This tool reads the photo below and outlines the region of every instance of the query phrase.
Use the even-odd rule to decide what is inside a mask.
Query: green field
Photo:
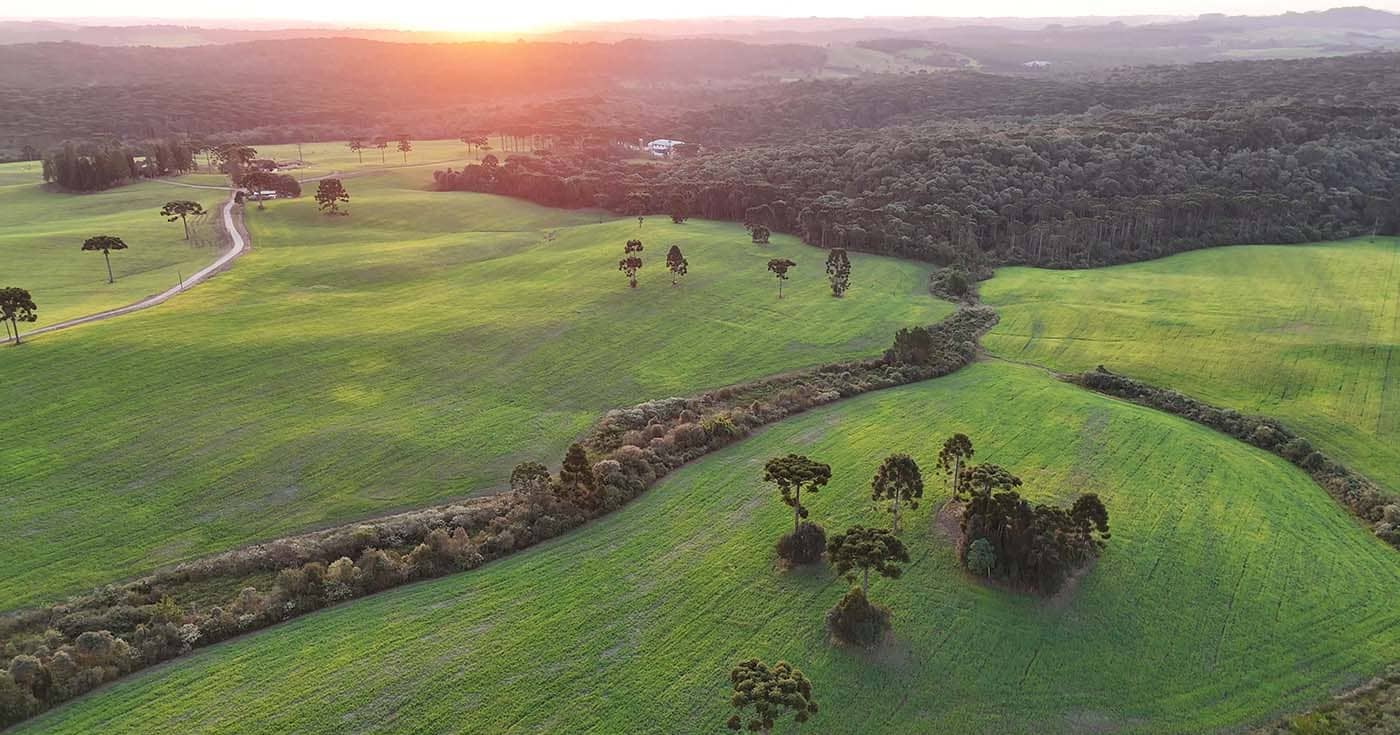
[[[1362,529],[1304,475],[1281,460],[1187,421],[1082,391],[1031,368],[984,362],[942,379],[854,398],[773,426],[755,437],[682,469],[627,507],[560,539],[472,572],[392,591],[213,648],[117,684],[16,730],[32,733],[719,732],[727,711],[727,668],[744,656],[791,659],[814,679],[822,710],[803,732],[1194,733],[1237,726],[1305,705],[1381,670],[1400,646],[1400,557]],[[1036,499],[1064,500],[1081,491],[1099,492],[1112,515],[1112,538],[1103,557],[1076,589],[1048,603],[983,587],[959,573],[948,540],[932,528],[940,482],[903,534],[914,559],[901,580],[873,582],[872,595],[894,608],[895,642],[874,655],[833,648],[823,638],[821,615],[843,590],[827,568],[787,574],[776,570],[771,544],[791,523],[791,512],[757,481],[766,457],[798,449],[834,465],[833,483],[810,501],[813,517],[832,530],[853,522],[884,523],[868,499],[868,481],[884,454],[906,450],[929,469],[937,442],[953,430],[972,434],[980,459],[1014,467]]]
[[[1146,263],[1087,271],[1047,271],[1023,268],[1002,269],[983,285],[983,299],[997,308],[1002,321],[983,343],[996,354],[1068,371],[1090,370],[1097,365],[1178,390],[1223,407],[1278,417],[1340,460],[1395,491],[1400,491],[1400,239],[1379,238],[1304,246],[1251,246],[1207,249]]]
[[[38,322],[21,325],[21,331],[128,304],[167,289],[213,260],[224,243],[216,209],[227,197],[223,192],[178,187],[159,182],[139,182],[97,194],[64,194],[46,190],[38,180],[37,163],[0,165],[0,250],[4,264],[0,286],[20,286],[30,291],[38,307]],[[176,198],[200,201],[211,214],[193,224],[193,238],[186,242],[180,222],[170,223],[158,213],[163,204]],[[80,251],[83,240],[100,233],[120,236],[130,248],[111,254],[115,283],[108,284],[102,253]]]
[[[879,355],[899,327],[937,321],[951,308],[927,294],[925,265],[854,255],[853,288],[844,300],[831,298],[823,269],[824,252],[784,236],[760,249],[739,225],[649,218],[640,230],[635,219],[548,209],[496,196],[424,192],[428,169],[411,169],[350,179],[350,217],[322,217],[309,197],[247,208],[254,249],[225,273],[157,309],[35,339],[29,346],[0,351],[0,431],[0,482],[7,510],[0,517],[0,610],[25,605],[192,557],[305,528],[500,488],[519,460],[558,461],[567,445],[607,409],[841,359]],[[639,236],[648,244],[640,289],[630,291],[616,265],[624,240]],[[682,245],[691,273],[679,288],[669,287],[663,257],[670,242]],[[781,302],[765,261],[778,255],[798,262]],[[124,189],[88,197],[93,204],[128,195]]]

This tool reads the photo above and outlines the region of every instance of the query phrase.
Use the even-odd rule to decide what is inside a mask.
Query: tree
[[[690,216],[690,205],[687,199],[682,196],[678,195],[673,197],[671,201],[670,214],[673,224],[682,224],[686,222]]]
[[[21,152],[22,160],[27,161],[33,161],[40,160],[41,156],[39,149],[32,145],[27,144],[22,147]]]
[[[25,289],[11,286],[0,289],[0,320],[4,321],[12,328],[15,345],[22,343],[18,326],[18,322],[27,322],[31,323],[37,320],[37,307],[30,293]]]
[[[958,477],[958,490],[965,490],[971,493],[989,494],[994,490],[1011,490],[1022,485],[1021,479],[999,465],[984,463],[963,468]]]
[[[801,491],[816,492],[828,483],[831,477],[831,470],[828,464],[817,462],[807,457],[790,453],[786,456],[771,458],[765,465],[763,481],[775,484],[781,493],[783,503],[793,508],[794,514],[794,532],[797,531],[802,519],[808,517],[808,511],[800,502]]]
[[[769,260],[767,266],[768,270],[776,275],[779,285],[779,298],[782,299],[783,288],[783,284],[788,278],[788,270],[796,265],[794,261],[784,258],[775,258]]]
[[[996,554],[990,543],[984,538],[977,538],[969,546],[966,553],[966,566],[969,571],[979,576],[986,577],[990,576],[996,565]]]
[[[376,137],[374,141],[374,147],[380,150],[381,154],[381,164],[385,164],[385,153],[390,142],[385,138],[381,137]]]
[[[601,490],[598,486],[584,447],[579,443],[570,444],[559,474],[559,495],[581,508],[588,510],[595,510],[602,505]]]
[[[363,139],[358,137],[350,139],[347,145],[351,151],[356,153],[360,164],[363,164],[363,157],[362,152],[365,147]]]
[[[269,172],[258,170],[252,170],[242,176],[240,180],[241,187],[248,191],[249,195],[257,198],[259,211],[265,209],[265,198],[262,192],[267,191],[275,191],[279,183],[276,175]]]
[[[326,178],[319,181],[315,198],[319,209],[323,211],[328,215],[349,215],[340,209],[340,204],[350,200],[350,196],[339,178]]]
[[[160,212],[161,216],[166,217],[168,222],[182,221],[184,229],[184,240],[190,240],[190,230],[187,219],[188,216],[201,216],[206,214],[201,204],[197,202],[186,200],[177,200],[166,203]]]
[[[910,562],[910,558],[903,543],[888,530],[855,525],[849,528],[845,533],[833,536],[828,543],[827,553],[838,574],[845,576],[852,584],[857,580],[856,573],[860,572],[861,592],[868,594],[868,580],[871,570],[887,578],[896,579],[903,573],[898,564]]]
[[[403,154],[403,160],[406,165],[407,162],[407,153],[412,151],[412,143],[407,135],[400,135],[397,140],[397,150]]]
[[[973,457],[974,449],[970,439],[966,434],[956,433],[944,441],[938,457],[937,466],[938,470],[945,474],[948,481],[952,486],[952,496],[960,497],[961,485],[960,481],[962,464]]]
[[[632,239],[625,244],[624,257],[618,261],[618,269],[626,274],[631,288],[636,288],[638,284],[637,273],[644,264],[640,255],[643,250],[643,244],[640,240]]]
[[[826,264],[826,271],[828,275],[833,295],[837,297],[842,297],[849,287],[851,265],[846,250],[842,248],[834,248],[829,252]]]
[[[685,276],[688,271],[688,262],[684,257],[681,250],[678,245],[673,244],[669,249],[666,260],[668,268],[673,275],[671,285],[676,286],[679,278]]]
[[[249,167],[258,156],[255,148],[236,143],[226,143],[216,147],[212,154],[220,167],[227,173],[236,180],[243,170]]]
[[[872,501],[889,500],[892,517],[892,531],[898,533],[900,529],[900,516],[901,504],[907,504],[910,510],[917,509],[918,499],[922,497],[924,485],[920,470],[916,462],[908,454],[896,453],[886,458],[879,467],[872,481]]]
[[[754,244],[766,244],[770,243],[771,231],[766,225],[756,224],[749,227],[751,235],[751,239]]]
[[[114,282],[110,261],[110,251],[127,249],[127,245],[118,237],[107,235],[92,236],[83,242],[81,251],[101,251],[104,255],[109,276],[109,284]]]
[[[525,462],[517,465],[513,470],[510,477],[510,485],[512,492],[518,496],[527,497],[541,496],[551,488],[552,478],[546,466],[536,462]]]
[[[645,217],[640,214],[637,218],[639,229],[643,228]]]
[[[726,727],[734,732],[743,729],[768,735],[778,720],[791,714],[795,723],[803,723],[819,710],[813,696],[811,683],[802,672],[783,660],[771,667],[756,658],[739,663],[731,672],[732,693],[729,704],[738,711],[726,721]]]
[[[499,167],[499,161],[495,155],[489,153],[481,159],[481,165],[488,170],[493,171]]]
[[[893,347],[888,354],[889,359],[898,363],[914,365],[926,365],[931,362],[934,350],[934,342],[932,334],[928,329],[922,326],[917,326],[912,328],[902,328],[896,333]]]

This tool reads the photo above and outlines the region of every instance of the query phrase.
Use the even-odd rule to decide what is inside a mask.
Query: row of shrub
[[[277,540],[185,563],[121,585],[113,585],[45,607],[0,616],[0,728],[31,716],[120,676],[239,634],[258,629],[349,599],[408,583],[475,568],[482,564],[556,536],[622,506],[672,470],[713,450],[734,442],[764,424],[848,396],[948,374],[976,358],[976,340],[996,322],[990,308],[962,308],[939,324],[915,330],[928,335],[933,345],[917,362],[902,361],[892,350],[883,358],[820,367],[715,390],[691,398],[670,398],[607,413],[580,444],[572,446],[557,479],[542,464],[522,464],[512,476],[511,491]],[[204,598],[225,600],[219,605],[180,604],[184,590],[199,588]],[[208,590],[224,587],[227,596],[210,598]],[[261,579],[265,590],[245,581]]]
[[[1189,419],[1280,456],[1309,474],[1321,487],[1373,530],[1376,535],[1396,548],[1400,548],[1400,500],[1388,495],[1370,479],[1343,466],[1312,446],[1310,442],[1272,418],[1247,415],[1231,410],[1214,407],[1173,390],[1158,387],[1111,372],[1100,365],[1096,370],[1069,377],[1072,382],[1100,393],[1114,396]]]

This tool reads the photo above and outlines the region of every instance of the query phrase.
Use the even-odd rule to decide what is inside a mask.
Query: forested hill
[[[638,165],[590,151],[560,152],[544,158],[508,158],[504,166],[439,174],[439,188],[501,192],[557,206],[605,206],[618,211],[689,214],[747,222],[798,235],[812,244],[897,254],[976,269],[1008,263],[1077,267],[1134,261],[1216,244],[1310,241],[1400,230],[1400,54],[1378,54],[1325,60],[1217,63],[1178,68],[1123,70],[1098,81],[1056,82],[968,74],[794,84],[749,93],[747,103],[680,113],[672,125],[692,140],[710,145],[709,153],[660,165]]]

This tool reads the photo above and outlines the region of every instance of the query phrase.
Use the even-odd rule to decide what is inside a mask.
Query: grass
[[[430,172],[412,168],[348,180],[351,217],[322,217],[309,197],[247,208],[253,247],[232,269],[157,309],[43,337],[19,348],[0,350],[0,430],[7,439],[0,446],[0,609],[24,606],[173,562],[305,528],[486,491],[503,485],[513,464],[526,460],[557,463],[565,447],[607,409],[841,359],[879,355],[899,327],[936,321],[951,309],[926,293],[926,266],[883,258],[854,256],[853,288],[844,300],[830,297],[820,251],[783,236],[767,247],[753,246],[739,225],[694,221],[614,219],[593,212],[552,210],[497,196],[422,191]],[[647,242],[640,289],[630,291],[615,264],[631,236]],[[671,289],[663,263],[667,244],[681,244],[691,265],[683,286]],[[764,264],[777,255],[797,260],[783,300]],[[93,195],[93,205],[126,192]]]
[[[146,296],[166,290],[213,260],[222,242],[216,209],[226,199],[225,193],[176,187],[157,182],[139,182],[97,194],[66,194],[49,191],[36,181],[36,163],[0,165],[0,250],[5,266],[2,286],[14,285],[29,289],[38,307],[38,322],[20,325],[22,331],[134,302]],[[180,222],[170,223],[158,214],[165,202],[177,199],[199,200],[211,214],[199,221],[192,220],[193,239],[186,242]],[[97,234],[111,234],[122,238],[130,248],[110,255],[116,282],[108,284],[102,253],[80,251],[83,240]]]
[[[797,417],[680,471],[621,511],[547,544],[473,572],[404,588],[298,620],[129,679],[17,729],[23,735],[43,733],[638,732],[718,732],[727,713],[727,668],[742,657],[788,658],[813,678],[822,710],[803,732],[1198,733],[1267,720],[1376,673],[1400,648],[1400,557],[1365,532],[1305,476],[1279,459],[1186,421],[1082,391],[1030,368],[983,362],[947,378],[860,397]],[[809,500],[813,517],[831,529],[884,520],[868,501],[868,480],[885,454],[904,450],[931,469],[938,440],[956,430],[972,434],[981,459],[1017,469],[1035,499],[1063,501],[1084,490],[1101,493],[1112,515],[1113,537],[1104,556],[1071,594],[1048,603],[974,584],[957,571],[951,545],[931,527],[943,486],[935,481],[904,535],[915,559],[901,580],[873,582],[872,596],[893,608],[896,640],[874,655],[833,648],[824,639],[820,618],[844,588],[826,567],[787,574],[775,569],[771,543],[790,525],[791,513],[758,481],[765,458],[796,449],[833,464],[834,482]]]
[[[1151,262],[1090,271],[1046,271],[1023,268],[1002,269],[983,286],[983,298],[998,309],[1002,321],[983,343],[997,354],[1068,371],[1090,370],[1098,364],[1226,407],[1278,417],[1337,458],[1395,491],[1400,491],[1400,239],[1376,238],[1305,246],[1246,246],[1203,250]]]

